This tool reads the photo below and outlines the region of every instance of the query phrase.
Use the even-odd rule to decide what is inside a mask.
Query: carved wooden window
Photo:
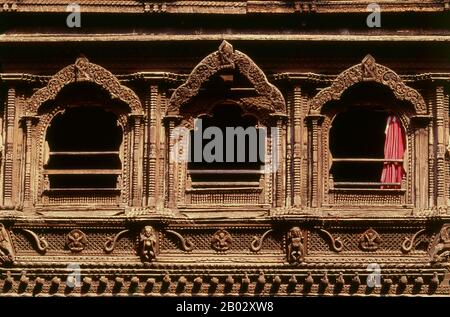
[[[222,136],[217,144],[221,149],[215,149],[211,152],[214,154],[213,161],[209,160],[202,155],[200,160],[195,160],[195,148],[204,150],[209,141],[202,140],[195,137],[195,133],[191,130],[190,139],[190,160],[188,164],[188,171],[190,179],[190,184],[193,189],[202,189],[215,190],[238,189],[245,190],[253,188],[260,188],[260,183],[262,171],[261,167],[264,161],[264,157],[259,154],[264,153],[264,141],[260,138],[264,136],[256,129],[257,125],[257,119],[252,116],[242,114],[242,110],[237,105],[231,104],[225,104],[214,108],[210,116],[201,116],[203,132],[210,127],[218,128]],[[250,134],[243,135],[235,133],[238,129],[242,129]],[[239,144],[239,142],[245,142],[245,150],[241,151],[243,143]],[[197,144],[200,140],[202,144]]]
[[[386,134],[386,126],[391,113],[387,110],[382,108],[375,108],[369,109],[358,107],[352,107],[346,111],[336,115],[333,121],[330,131],[330,150],[332,158],[332,163],[330,171],[330,175],[334,188],[401,188],[401,182],[389,183],[381,182],[381,178],[384,165],[392,163],[403,165],[403,159],[393,159],[385,158],[384,153]]]
[[[175,90],[170,98],[166,113],[168,150],[171,153],[167,177],[168,191],[166,205],[170,207],[191,208],[198,210],[203,207],[214,206],[219,209],[223,207],[236,207],[240,212],[244,205],[246,210],[253,209],[259,211],[270,206],[280,206],[284,203],[283,170],[278,166],[283,166],[283,143],[285,136],[283,125],[286,110],[284,98],[279,90],[269,82],[260,68],[245,54],[233,48],[231,44],[224,40],[216,52],[209,54],[193,69],[186,82]],[[178,147],[179,141],[176,137],[178,128],[193,129],[196,118],[206,118],[207,123],[224,127],[228,125],[232,127],[240,125],[244,127],[255,126],[267,128],[264,140],[260,139],[258,133],[258,143],[265,143],[264,148],[257,147],[265,153],[258,157],[265,161],[275,155],[278,159],[262,166],[261,162],[252,162],[246,161],[234,164],[203,164],[187,164],[171,158],[179,155]],[[272,135],[271,127],[280,132]]]
[[[411,149],[413,141],[413,136],[410,132],[410,123],[411,105],[395,98],[390,90],[376,83],[364,82],[356,84],[347,90],[339,100],[327,103],[322,109],[321,131],[314,132],[320,133],[323,164],[321,168],[323,172],[323,203],[331,205],[383,205],[398,206],[405,205],[411,199],[409,195],[412,183],[412,171],[410,163],[413,159]],[[397,118],[401,125],[404,138],[405,150],[401,159],[388,159],[384,157],[385,133],[389,116]],[[384,164],[401,164],[404,169],[402,179],[394,183],[382,182],[381,178]]]
[[[24,207],[41,209],[46,212],[65,210],[74,210],[90,212],[91,208],[102,209],[107,213],[133,206],[141,206],[142,200],[142,122],[144,115],[142,105],[139,98],[132,90],[125,86],[110,72],[101,66],[91,63],[84,57],[80,57],[74,63],[63,68],[51,78],[46,86],[34,92],[27,101],[22,116],[23,128],[25,132],[25,164],[23,181],[24,185]]]
[[[117,117],[111,112],[107,112],[99,107],[77,107],[67,109],[66,111],[55,116],[47,130],[46,139],[46,157],[44,163],[44,175],[48,182],[47,192],[72,194],[79,193],[97,193],[101,195],[105,193],[112,193],[120,191],[119,178],[122,173],[122,165],[120,157],[120,149],[122,141],[122,131],[117,122]]]
[[[39,187],[38,198],[43,205],[51,205],[57,208],[67,206],[104,206],[108,208],[115,206],[124,206],[128,202],[127,197],[129,185],[126,181],[129,177],[128,158],[130,151],[131,128],[127,115],[129,109],[123,102],[111,99],[104,90],[91,83],[79,83],[63,88],[56,100],[47,103],[41,108],[42,118],[38,125],[38,130],[43,132],[38,146],[42,160],[39,167]]]

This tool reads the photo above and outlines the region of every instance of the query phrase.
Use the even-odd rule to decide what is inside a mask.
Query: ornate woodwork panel
[[[273,29],[239,25],[220,29],[228,17],[222,13],[238,14],[260,13],[267,17],[283,14],[287,24],[298,17],[289,14],[317,12],[332,16],[339,12],[366,12],[367,3],[271,3],[170,3],[141,3],[123,0],[121,4],[86,2],[84,14],[127,11],[133,19],[143,13],[218,13],[218,28],[207,32],[191,25],[189,31],[168,27],[165,34],[142,22],[142,33],[131,35],[118,24],[118,35],[63,35],[59,26],[50,34],[37,36],[13,22],[0,42],[0,47],[12,48],[11,54],[0,48],[3,117],[0,141],[0,296],[208,296],[219,295],[286,296],[348,295],[369,296],[450,296],[450,183],[448,65],[445,55],[418,57],[417,53],[392,50],[393,45],[444,45],[446,35],[428,35],[417,29],[408,29],[408,37],[393,34],[359,35],[308,34],[314,26],[303,25],[305,34],[296,34],[297,29],[287,29],[284,35]],[[123,132],[123,142],[119,151],[121,166],[115,191],[62,194],[51,190],[44,171],[46,132],[53,118],[66,110],[60,95],[77,84],[91,84],[105,92],[112,104],[105,109],[114,113]],[[405,178],[399,189],[335,188],[330,174],[331,160],[329,131],[349,88],[369,81],[389,90],[399,106],[394,110],[406,132]],[[185,161],[173,159],[186,153],[180,146],[179,128],[193,129],[195,117],[208,114],[220,102],[238,105],[244,115],[253,115],[259,127],[269,128],[265,147],[268,166],[252,188],[221,188],[195,187]],[[3,14],[48,10],[48,5],[28,2],[3,4]],[[45,62],[37,60],[51,48],[72,48],[87,53],[108,69],[80,57],[67,67],[68,49],[54,50]],[[223,74],[237,77],[223,96],[210,86]],[[443,2],[420,4],[428,12],[445,10]],[[386,4],[386,12],[402,12],[412,4]],[[380,272],[376,285],[369,284],[375,269]],[[55,4],[52,10],[64,12],[67,4]],[[79,273],[75,286],[67,277]],[[209,54],[212,44],[219,49]],[[197,65],[198,56],[206,56]]]
[[[323,204],[330,206],[338,205],[348,207],[361,205],[370,206],[376,206],[381,205],[402,207],[406,205],[412,206],[416,180],[417,176],[424,178],[431,177],[431,175],[424,174],[422,169],[418,171],[414,168],[416,160],[420,160],[422,154],[415,149],[415,131],[416,125],[410,123],[412,119],[417,121],[417,117],[427,117],[428,109],[424,99],[416,90],[405,85],[399,76],[389,69],[376,63],[373,57],[368,54],[361,63],[342,72],[333,82],[331,86],[320,91],[310,102],[310,112],[307,117],[309,122],[311,158],[309,163],[311,167],[311,179],[312,183],[311,198],[311,205],[318,208]],[[409,101],[414,108],[415,118],[408,109],[389,109],[396,112],[405,130],[407,147],[405,163],[406,179],[402,185],[402,190],[386,191],[376,189],[371,190],[343,189],[333,188],[333,182],[329,171],[331,167],[330,159],[331,157],[329,139],[329,133],[334,116],[338,113],[338,109],[325,111],[321,109],[329,102],[333,100],[339,100],[344,91],[356,84],[364,81],[375,82],[387,86],[398,99]]]

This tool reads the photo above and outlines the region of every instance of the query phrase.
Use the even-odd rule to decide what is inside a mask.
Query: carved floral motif
[[[66,241],[66,246],[73,252],[80,252],[86,248],[87,243],[87,239],[85,233],[78,229],[71,230],[68,235]]]
[[[360,236],[359,241],[359,247],[364,251],[375,251],[379,248],[381,241],[381,239],[379,235],[374,229],[371,228],[367,230]]]
[[[212,238],[211,243],[212,248],[217,251],[225,251],[229,250],[231,246],[232,240],[231,235],[225,230],[221,229],[216,232],[215,233]]]

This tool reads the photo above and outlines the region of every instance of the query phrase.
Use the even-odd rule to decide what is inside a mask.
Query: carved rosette
[[[359,246],[361,250],[366,251],[376,251],[380,246],[381,242],[381,238],[380,236],[374,229],[370,228],[360,235],[359,240]]]
[[[225,230],[221,229],[217,231],[216,231],[213,236],[211,240],[211,247],[215,250],[221,252],[227,251],[231,248],[231,244],[233,240],[230,234]]]
[[[83,251],[86,247],[87,243],[87,239],[85,233],[78,229],[74,229],[68,233],[66,240],[66,244],[67,248],[69,248],[71,252],[76,253]]]

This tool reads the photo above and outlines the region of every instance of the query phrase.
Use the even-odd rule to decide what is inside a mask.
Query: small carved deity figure
[[[381,239],[379,235],[376,231],[372,229],[367,229],[361,236],[359,240],[360,248],[365,251],[373,251],[377,250],[381,242]]]
[[[294,227],[292,228],[291,228],[287,236],[287,254],[288,262],[293,263],[300,263],[303,261],[304,257],[303,233],[299,227]]]
[[[362,69],[363,77],[366,79],[374,78],[376,75],[376,68],[375,59],[371,56],[369,55],[365,57],[362,62]]]
[[[86,236],[82,231],[78,229],[75,229],[68,233],[66,244],[69,249],[73,252],[80,252],[86,248],[87,242]]]
[[[231,235],[225,230],[218,230],[213,236],[211,242],[212,248],[216,250],[217,251],[225,251],[229,249],[232,241]]]
[[[233,58],[234,50],[231,44],[225,41],[223,41],[219,47],[219,57],[223,65],[233,65],[234,68],[234,63]]]
[[[13,248],[10,237],[8,233],[3,224],[0,224],[0,264],[7,263],[14,261],[14,253]]]
[[[146,262],[150,262],[155,259],[156,255],[157,241],[157,239],[154,228],[151,226],[145,226],[142,230],[140,234],[140,254],[142,259]]]
[[[435,246],[432,252],[432,258],[434,262],[449,261],[450,259],[450,226],[444,226],[441,230],[438,238],[438,242]]]

